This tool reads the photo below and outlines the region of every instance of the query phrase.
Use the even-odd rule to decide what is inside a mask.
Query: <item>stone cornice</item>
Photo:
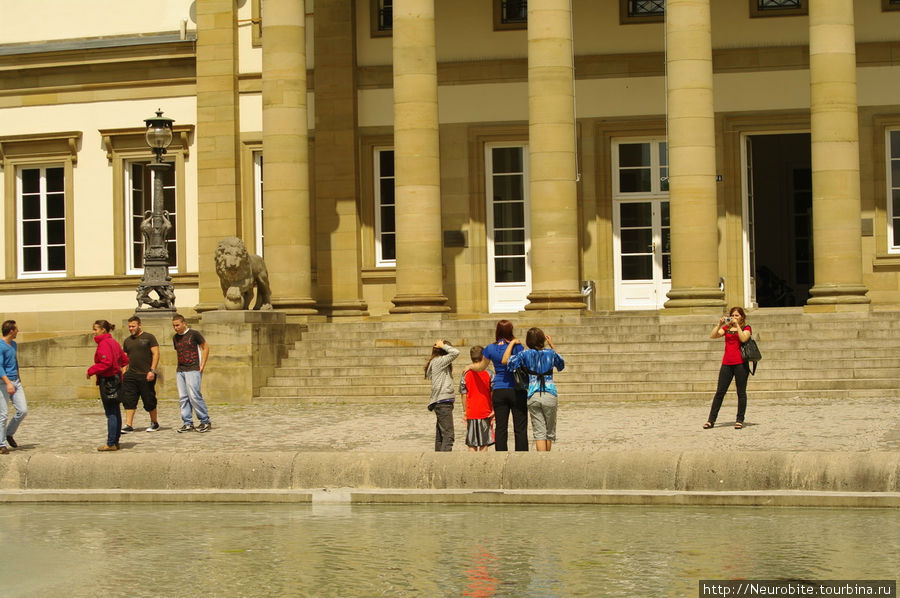
[[[0,292],[8,293],[57,292],[103,290],[134,290],[141,281],[141,275],[131,275],[129,276],[84,276],[76,277],[38,280],[32,279],[0,281]],[[192,288],[196,288],[198,281],[198,273],[172,274],[172,281],[176,288],[180,286]]]

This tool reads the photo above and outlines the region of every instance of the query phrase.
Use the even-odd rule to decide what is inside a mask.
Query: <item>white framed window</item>
[[[254,178],[253,195],[254,199],[255,247],[256,255],[263,257],[264,239],[263,216],[263,156],[261,151],[253,151],[253,174]]]
[[[613,190],[614,198],[645,195],[668,196],[668,163],[667,144],[665,140],[647,138],[649,139],[636,139],[616,140],[613,145]]]
[[[66,197],[65,164],[22,166],[16,169],[17,255],[18,278],[47,277],[64,277],[66,273]]]
[[[886,164],[887,196],[888,252],[894,254],[900,254],[900,128],[886,130]]]
[[[380,267],[396,267],[395,193],[394,177],[394,149],[390,147],[374,147],[374,182],[375,216],[375,266]]]
[[[125,211],[126,261],[126,274],[142,274],[143,270],[144,243],[140,227],[147,213],[152,210],[153,191],[155,182],[156,173],[149,168],[152,160],[125,160],[125,189],[126,207]],[[166,241],[169,269],[173,273],[178,272],[178,261],[177,240],[178,220],[175,164],[171,163],[163,173],[163,210],[167,211],[171,228],[168,233]]]

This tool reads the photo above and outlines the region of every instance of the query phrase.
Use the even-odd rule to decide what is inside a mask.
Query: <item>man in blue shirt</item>
[[[25,394],[19,378],[17,355],[17,344],[14,340],[19,332],[15,320],[7,320],[2,323],[2,342],[0,342],[0,454],[9,454],[8,446],[14,448],[18,446],[13,438],[21,422],[27,414],[27,406]],[[10,400],[14,406],[16,413],[11,422],[7,425]]]

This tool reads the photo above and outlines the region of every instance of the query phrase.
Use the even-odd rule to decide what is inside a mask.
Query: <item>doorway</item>
[[[750,285],[750,304],[762,307],[779,307],[804,305],[809,297],[809,290],[813,285],[812,200],[810,136],[807,132],[784,134],[759,134],[746,136],[745,223],[747,261]]]

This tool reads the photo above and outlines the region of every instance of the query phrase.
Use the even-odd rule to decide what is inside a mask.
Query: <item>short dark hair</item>
[[[2,335],[4,336],[9,335],[12,330],[16,328],[16,320],[7,320],[2,323]]]
[[[495,333],[495,341],[505,340],[510,341],[514,338],[514,332],[513,323],[505,318],[497,322]]]
[[[186,320],[183,315],[177,313],[173,315],[172,320],[174,321],[178,320],[179,321],[185,322]]]
[[[531,349],[538,350],[544,348],[546,340],[544,332],[540,328],[534,327],[529,329],[526,335],[526,345]]]
[[[127,319],[128,322],[136,322],[140,325],[142,323],[141,318],[136,315],[134,315]]]
[[[470,358],[473,363],[480,362],[483,358],[483,353],[484,347],[477,345],[470,348]]]
[[[110,323],[106,320],[95,320],[94,325],[98,326],[105,330],[108,333],[115,329],[115,325]]]

